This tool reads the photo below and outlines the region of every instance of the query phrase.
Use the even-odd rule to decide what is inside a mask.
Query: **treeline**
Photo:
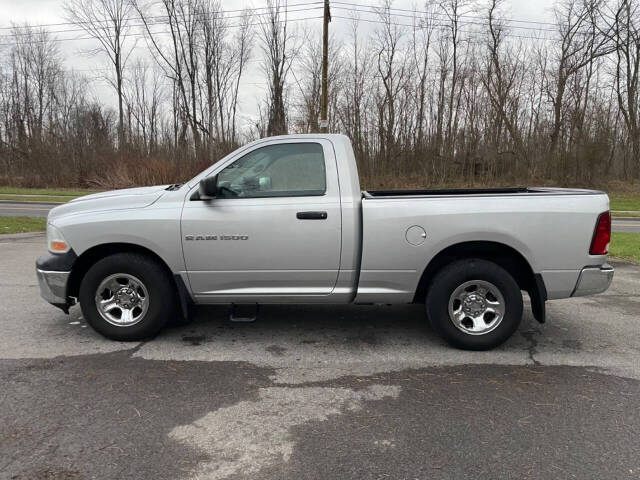
[[[536,183],[598,186],[614,179],[627,182],[640,178],[640,0],[560,0],[555,6],[555,22],[523,22],[510,18],[502,1],[443,0],[412,11],[396,8],[388,1],[371,8],[343,1],[333,4],[332,37],[329,50],[329,131],[345,133],[351,137],[365,184],[378,186]],[[0,49],[0,182],[36,186],[117,186],[172,182],[189,177],[249,139],[285,133],[303,133],[319,131],[321,79],[321,38],[304,26],[321,20],[300,19],[305,12],[318,13],[314,2],[287,6],[283,1],[269,0],[267,8],[224,11],[219,2],[208,0],[159,0],[146,3],[128,0],[69,0],[65,9],[68,20],[87,36],[94,39],[110,63],[104,74],[118,99],[116,109],[88,96],[88,80],[82,72],[65,71],[55,32],[22,24],[9,31]],[[252,100],[241,95],[250,62],[259,62],[266,91],[255,118],[240,117],[239,111]]]

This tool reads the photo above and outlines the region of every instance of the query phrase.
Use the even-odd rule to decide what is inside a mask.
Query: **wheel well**
[[[432,259],[425,269],[419,282],[414,299],[414,303],[423,303],[428,289],[432,280],[439,270],[456,260],[467,258],[480,258],[491,261],[499,265],[510,273],[521,289],[527,291],[530,296],[538,295],[546,301],[546,292],[539,292],[539,286],[533,271],[526,259],[514,248],[497,242],[479,241],[472,241],[453,245],[443,250]]]
[[[90,267],[100,260],[110,255],[118,253],[139,253],[147,256],[151,258],[164,268],[175,287],[175,279],[170,269],[163,259],[151,250],[136,244],[122,243],[109,243],[95,246],[82,253],[76,260],[73,266],[69,280],[67,291],[68,296],[78,297],[80,285],[83,278]]]

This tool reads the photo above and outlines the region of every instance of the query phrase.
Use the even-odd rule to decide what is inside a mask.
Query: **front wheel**
[[[104,258],[95,263],[87,272],[82,280],[79,295],[80,304],[85,319],[97,331],[108,338],[120,341],[136,341],[153,336],[165,325],[174,311],[175,295],[170,278],[165,270],[154,260],[146,256],[134,253],[119,253]]]
[[[427,293],[426,302],[427,315],[434,329],[438,333],[450,344],[459,348],[473,350],[485,350],[493,348],[503,343],[516,331],[522,319],[523,305],[522,294],[515,280],[507,271],[495,263],[481,259],[470,258],[456,261],[445,267],[436,274]]]

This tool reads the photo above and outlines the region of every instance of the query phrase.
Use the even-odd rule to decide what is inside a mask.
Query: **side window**
[[[231,164],[218,174],[218,198],[245,198],[287,196],[310,196],[323,195],[326,190],[326,180],[324,156],[322,146],[317,143],[291,143],[266,146],[252,151]]]

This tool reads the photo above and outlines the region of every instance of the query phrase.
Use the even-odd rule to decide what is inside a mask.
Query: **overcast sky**
[[[33,25],[62,23],[66,21],[63,9],[64,0],[0,0],[0,29],[0,45],[7,42],[6,37],[1,39],[1,34],[7,33],[6,28],[13,23],[20,24],[29,23]],[[102,102],[114,104],[114,94],[99,76],[110,66],[102,56],[86,56],[81,51],[96,45],[94,41],[80,40],[66,40],[58,42],[67,69],[73,69],[81,72],[91,78],[91,94]],[[265,81],[259,69],[260,52],[255,47],[252,60],[242,85],[239,108],[241,116],[247,119],[255,115],[258,100],[264,96]],[[505,6],[509,18],[527,21],[552,21],[551,7],[554,0],[506,0]],[[254,8],[265,6],[266,0],[221,0],[222,8],[226,10],[234,10],[245,7]],[[330,25],[331,35],[339,38],[346,33],[349,27],[349,21],[335,18]],[[424,10],[424,2],[412,0],[396,0],[393,4],[393,8]],[[312,19],[295,22],[298,27],[315,31],[319,34],[321,30],[321,19]],[[144,40],[140,39],[131,59],[141,57],[149,59],[148,52]],[[323,13],[321,9],[302,11],[291,14],[290,18],[302,18],[319,16]],[[75,32],[57,33],[58,38],[71,39],[87,35]],[[364,0],[344,0],[350,3],[368,7],[376,3]],[[350,12],[338,10],[339,5],[335,4],[331,14],[335,16],[348,16]],[[75,28],[69,25],[50,26],[51,31]],[[314,0],[289,0],[290,5],[310,2]],[[409,18],[397,18],[403,23],[411,23]],[[361,14],[361,18],[373,18],[372,14]],[[363,24],[363,31],[376,25]],[[301,7],[291,7],[295,10],[301,10]],[[482,12],[476,11],[471,14],[478,15]],[[0,55],[5,47],[0,46]],[[312,5],[317,8],[322,5]]]

